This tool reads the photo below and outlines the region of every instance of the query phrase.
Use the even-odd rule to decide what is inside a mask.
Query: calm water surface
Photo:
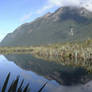
[[[43,90],[42,92],[92,92],[92,81],[89,82],[84,85],[82,84],[75,85],[70,86],[66,86],[61,84],[54,80],[50,79],[52,78],[47,77],[55,72],[57,77],[57,71],[60,71],[61,70],[61,66],[60,66],[56,64],[51,62],[47,62],[39,59],[33,58],[32,56],[28,55],[9,55],[5,56],[1,55],[0,58],[0,84],[1,82],[0,86],[0,90],[1,90],[3,83],[6,77],[9,72],[11,73],[10,81],[9,84],[15,79],[17,75],[20,75],[20,82],[23,79],[25,79],[25,83],[26,85],[29,81],[30,83],[31,92],[36,92],[41,88],[43,84],[47,82],[47,84]]]

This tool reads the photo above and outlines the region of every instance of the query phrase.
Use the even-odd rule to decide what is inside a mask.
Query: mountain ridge
[[[84,8],[68,7],[62,7],[58,9],[53,13],[48,12],[48,13],[43,16],[38,18],[32,22],[27,23],[23,24],[14,30],[14,32],[10,33],[4,38],[0,44],[2,46],[22,46],[35,45],[48,44],[60,42],[74,41],[77,40],[84,40],[92,37],[92,30],[91,32],[92,26],[92,12],[91,12]]]

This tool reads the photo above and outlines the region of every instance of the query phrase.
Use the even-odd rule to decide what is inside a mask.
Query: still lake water
[[[57,71],[60,71],[63,67],[61,69],[61,66],[56,64],[52,62],[45,61],[40,59],[37,59],[33,57],[30,55],[9,55],[3,56],[5,55],[0,55],[0,91],[3,85],[3,83],[6,77],[9,72],[11,73],[11,76],[9,82],[10,80],[9,85],[16,77],[16,76],[20,75],[20,80],[24,79],[25,80],[25,84],[29,83],[30,81],[30,84],[31,92],[36,92],[41,88],[43,84],[47,82],[47,84],[43,90],[42,92],[92,92],[92,81],[89,82],[83,85],[83,84],[74,85],[70,86],[66,86],[61,84],[56,81],[51,79],[49,76],[50,75],[54,73],[55,73],[57,77],[57,74],[58,76]]]

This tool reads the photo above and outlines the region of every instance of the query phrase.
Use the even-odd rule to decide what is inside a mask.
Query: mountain
[[[22,46],[37,45],[48,44],[60,42],[74,41],[79,40],[86,40],[84,39],[92,38],[92,12],[89,11],[84,8],[70,7],[61,7],[53,13],[48,12],[48,13],[43,16],[38,18],[32,22],[28,23],[26,23],[20,26],[11,33],[7,34],[7,35],[2,41],[0,44],[2,46]]]

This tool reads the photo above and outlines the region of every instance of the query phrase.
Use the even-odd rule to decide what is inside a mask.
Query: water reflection
[[[30,70],[34,72],[35,72],[40,75],[45,76],[45,78],[52,79],[56,80],[58,83],[65,85],[72,85],[82,83],[82,84],[87,82],[92,76],[87,74],[89,73],[86,71],[87,70],[80,67],[66,66],[62,66],[61,64],[51,61],[53,62],[48,62],[47,60],[39,59],[36,58],[30,55],[7,55],[7,57],[6,55],[7,59],[13,61],[18,65],[24,69]]]
[[[50,75],[51,77],[52,75],[53,79],[58,79],[59,82],[59,78],[63,79],[64,81],[64,78],[66,78],[71,81],[70,78],[73,77],[71,76],[68,78],[67,74],[71,75],[73,74],[74,75],[76,76],[77,74],[75,73],[79,73],[74,67],[70,68],[71,67],[64,68],[66,67],[59,65],[61,64],[57,64],[54,62],[48,62],[44,60],[38,59],[35,58],[30,55],[7,55],[7,60],[4,56],[0,56],[0,75],[2,75],[1,78],[2,82],[1,83],[3,82],[5,75],[6,77],[7,72],[11,72],[12,75],[11,80],[15,78],[18,75],[20,75],[22,79],[23,78],[27,81],[31,83],[31,85],[30,85],[32,89],[31,88],[31,92],[37,92],[37,91],[43,84],[44,83],[47,81],[48,81],[48,83],[44,89],[43,88],[43,92],[92,92],[92,81],[89,82],[85,84],[72,85],[68,86],[64,85],[59,85],[56,81],[52,80],[52,81],[45,79],[45,78],[34,73],[35,72],[41,75],[45,76],[46,78],[51,79]],[[22,69],[20,68],[16,65],[18,65],[24,69]],[[31,71],[22,70],[25,69],[29,70]],[[72,71],[71,74],[70,73],[70,71]],[[85,76],[85,72],[83,72],[84,74]],[[33,71],[34,71],[34,72],[30,72]],[[63,74],[63,78],[62,76]],[[66,75],[67,77],[65,77]],[[16,63],[13,63],[14,62]]]
[[[10,61],[7,60],[4,56],[0,56],[0,92],[1,92],[1,87],[2,89],[3,84],[8,73],[10,72],[11,74],[9,82],[9,86],[13,80],[15,80],[18,75],[20,75],[20,82],[23,78],[25,81],[24,83],[25,85],[30,82],[31,92],[36,92],[40,89],[38,88],[41,88],[44,83],[48,81],[48,83],[44,90],[44,92],[52,92],[49,90],[51,90],[55,87],[59,86],[59,84],[55,81],[54,80],[50,81],[43,77],[38,75],[33,72],[24,70],[19,67],[14,63]],[[48,85],[50,85],[49,88],[50,89],[46,88],[49,86]]]

